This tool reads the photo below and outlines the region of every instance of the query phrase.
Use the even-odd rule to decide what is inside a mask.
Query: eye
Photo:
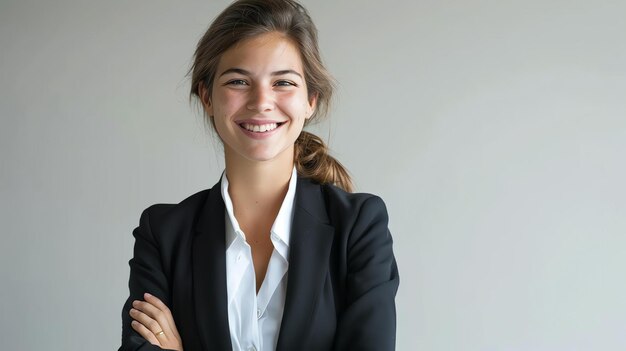
[[[295,86],[298,87],[296,86],[298,85],[293,82],[286,80],[280,80],[276,82],[275,85],[283,87],[291,86]]]
[[[235,79],[227,82],[226,85],[247,85],[247,82],[245,80],[239,79]]]

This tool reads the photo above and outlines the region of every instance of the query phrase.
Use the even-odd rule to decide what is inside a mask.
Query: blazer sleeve
[[[143,300],[143,293],[148,292],[162,300],[165,304],[169,306],[168,295],[169,297],[168,280],[163,269],[161,261],[161,256],[158,244],[154,237],[150,223],[150,212],[156,208],[152,206],[143,211],[140,218],[139,225],[133,231],[133,235],[135,239],[133,258],[129,261],[130,271],[129,285],[130,295],[123,306],[122,313],[122,344],[118,351],[151,351],[162,350],[160,347],[153,345],[136,332],[131,326],[132,319],[129,314],[133,300]]]
[[[385,204],[377,195],[364,200],[348,238],[347,253],[346,306],[339,318],[334,343],[334,350],[374,350],[378,351],[395,350],[396,328],[396,316],[395,297],[399,284],[399,278],[397,265],[392,249],[392,239],[388,226],[388,216]]]

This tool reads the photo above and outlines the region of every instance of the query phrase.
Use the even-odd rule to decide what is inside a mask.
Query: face
[[[293,150],[295,141],[301,132],[305,121],[314,113],[315,98],[309,100],[303,70],[303,65],[299,51],[291,41],[280,33],[267,33],[242,41],[223,53],[218,65],[210,96],[201,89],[203,104],[208,115],[213,116],[216,129],[224,144],[227,161],[235,157],[260,162],[282,159],[289,159],[293,162]]]

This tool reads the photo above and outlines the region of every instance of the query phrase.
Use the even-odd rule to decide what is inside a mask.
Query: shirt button
[[[262,313],[261,309],[257,309],[257,318],[260,318],[262,314]]]
[[[241,261],[242,256],[240,253],[238,256],[237,254],[236,260],[237,262]]]

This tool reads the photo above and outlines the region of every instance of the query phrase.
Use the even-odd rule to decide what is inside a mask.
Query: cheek
[[[214,123],[215,131],[219,137],[222,142],[224,141],[224,135],[227,135],[227,133],[225,133],[224,120],[223,118],[215,118],[214,116]]]
[[[216,115],[230,115],[233,111],[239,109],[244,100],[245,100],[241,93],[234,91],[222,91],[217,93],[214,100],[220,102],[214,106],[214,110]]]
[[[295,120],[300,120],[304,121],[308,115],[309,106],[305,96],[300,96],[293,94],[295,95],[284,96],[280,101],[281,106],[284,110],[289,111],[289,115]]]

